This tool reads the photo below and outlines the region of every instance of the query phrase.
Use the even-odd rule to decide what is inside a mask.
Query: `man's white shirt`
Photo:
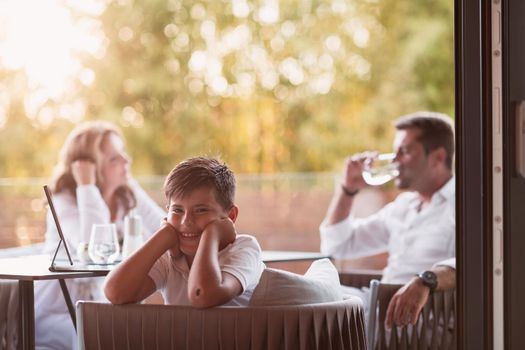
[[[326,220],[320,225],[321,247],[321,252],[338,259],[355,258],[371,255],[387,251],[389,256],[387,265],[383,271],[382,282],[387,283],[406,283],[417,273],[431,268],[435,263],[455,256],[455,180],[453,176],[441,189],[434,193],[429,204],[419,211],[420,203],[419,195],[414,192],[406,192],[401,194],[377,213],[365,218],[354,218],[350,216],[344,220],[332,225],[327,225]]]
[[[448,259],[447,260],[441,261],[435,264],[434,266],[447,266],[453,269],[456,269],[456,257]]]

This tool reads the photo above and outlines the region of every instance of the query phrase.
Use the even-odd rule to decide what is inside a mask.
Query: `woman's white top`
[[[76,257],[76,248],[80,242],[89,242],[92,225],[97,224],[111,223],[109,209],[96,185],[81,185],[76,188],[76,199],[71,193],[64,191],[53,195],[53,201],[61,227],[71,253]],[[140,187],[136,181],[131,180],[129,184],[136,198],[137,203],[136,212],[142,219],[143,232],[145,240],[160,228],[161,220],[167,215],[153,199]],[[59,235],[50,210],[47,212],[47,226],[45,237],[44,253],[54,254],[59,241]],[[119,208],[115,222],[119,238],[123,238],[124,224],[124,208]],[[65,254],[60,257],[65,258]]]
[[[77,247],[80,242],[89,242],[91,228],[93,224],[110,223],[110,210],[104,201],[98,188],[94,185],[81,185],[76,188],[76,199],[71,193],[64,191],[53,195],[53,201],[62,230],[73,258],[75,260]],[[58,280],[35,281],[35,302],[36,342],[38,346],[45,346],[53,348],[62,348],[61,337],[67,338],[72,329],[72,325]],[[165,211],[140,187],[136,181],[132,180],[128,183],[135,195],[137,203],[136,214],[141,215],[144,238],[146,239],[159,229],[162,220],[166,215]],[[66,282],[73,304],[78,300],[106,300],[101,289],[103,278],[83,278],[79,279],[67,279]],[[47,229],[45,235],[44,253],[53,255],[59,242],[59,235],[51,213],[48,209],[47,218]],[[117,212],[116,224],[119,237],[123,238],[124,218],[124,209],[120,208]],[[65,253],[62,247],[58,257],[65,258]],[[59,320],[64,323],[60,325],[55,324]]]

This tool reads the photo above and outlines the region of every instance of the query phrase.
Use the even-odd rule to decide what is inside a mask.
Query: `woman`
[[[76,248],[89,241],[92,224],[98,223],[115,223],[121,239],[123,230],[123,219],[132,208],[142,218],[144,234],[147,238],[157,230],[165,213],[131,177],[129,169],[130,160],[125,151],[123,138],[119,130],[112,123],[101,121],[92,121],[81,124],[72,131],[63,145],[50,187],[54,195],[53,199],[66,241],[69,247]],[[35,284],[35,303],[36,345],[56,349],[71,349],[76,347],[76,335],[58,281],[44,281]],[[103,279],[87,279],[66,280],[73,303],[79,300],[103,299],[101,287]],[[47,230],[45,236],[45,253],[53,254],[60,238],[50,212],[47,214]]]

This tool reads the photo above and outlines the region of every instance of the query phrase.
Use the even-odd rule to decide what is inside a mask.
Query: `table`
[[[20,318],[19,323],[21,335],[19,339],[19,349],[35,349],[34,310],[34,280],[59,280],[65,300],[74,324],[75,324],[75,310],[65,283],[64,279],[97,277],[107,275],[110,270],[105,270],[85,272],[52,272],[48,270],[50,263],[50,259],[48,255],[30,255],[22,257],[4,258],[0,258],[0,279],[18,280],[19,288],[19,312]],[[290,251],[284,251],[268,250],[261,253],[264,263],[303,261],[309,261],[329,257],[318,252]]]
[[[32,255],[23,257],[7,258],[0,259],[0,279],[14,280],[18,280],[19,290],[19,323],[20,335],[18,349],[35,349],[34,306],[34,280],[59,280],[70,314],[74,309],[64,280],[72,278],[82,278],[104,276],[110,271],[78,272],[51,272],[47,269],[50,265],[50,260],[48,255]]]

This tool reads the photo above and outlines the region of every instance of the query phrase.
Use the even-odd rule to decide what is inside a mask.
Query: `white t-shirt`
[[[253,290],[257,284],[265,267],[262,261],[260,246],[255,238],[249,235],[243,235],[239,234],[236,238],[234,242],[220,251],[218,255],[220,268],[222,272],[226,272],[234,276],[242,284],[243,293],[224,305],[231,306],[245,306],[249,303]],[[157,289],[161,291],[165,304],[176,305],[191,305],[187,295],[188,285],[189,268],[184,256],[180,256],[176,258],[171,258],[168,251],[158,259],[150,270],[149,275],[153,280]]]
[[[429,204],[421,210],[417,210],[420,203],[418,194],[413,192],[406,192],[399,195],[394,202],[390,203],[378,212],[368,217],[360,219],[349,217],[342,221],[329,226],[325,221],[320,225],[321,245],[321,252],[330,255],[335,258],[353,258],[375,254],[387,251],[389,256],[387,265],[383,271],[382,282],[387,283],[406,283],[417,273],[431,268],[435,263],[455,256],[455,181],[453,177],[440,189],[434,193]]]

